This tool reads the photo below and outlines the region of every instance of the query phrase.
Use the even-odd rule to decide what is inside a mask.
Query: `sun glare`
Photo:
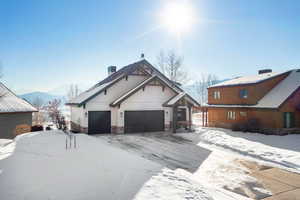
[[[191,28],[194,22],[194,14],[193,10],[191,6],[185,2],[169,2],[171,3],[166,4],[161,14],[161,21],[163,26],[169,31],[176,33],[176,34],[180,34],[184,32],[188,32]]]

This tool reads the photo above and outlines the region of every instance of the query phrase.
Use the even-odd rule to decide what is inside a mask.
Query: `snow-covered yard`
[[[227,129],[205,128],[200,128],[194,133],[187,134],[183,133],[175,134],[186,139],[187,139],[201,147],[208,149],[212,152],[193,175],[193,179],[197,180],[202,184],[216,188],[223,188],[245,196],[249,196],[257,198],[265,197],[272,194],[272,192],[265,188],[261,182],[250,174],[257,169],[254,168],[276,167],[293,172],[300,172],[300,147],[299,143],[300,139],[300,135],[289,135],[283,136],[265,135],[254,133],[233,132]]]
[[[255,133],[234,132],[226,129],[208,128],[199,128],[196,133],[188,134],[177,134],[177,135],[190,140],[194,143],[201,147],[209,149],[213,151],[217,149],[220,150],[236,154],[234,155],[246,156],[247,158],[254,159],[261,162],[265,162],[271,165],[278,167],[284,168],[291,171],[300,172],[300,147],[299,143],[300,139],[300,135],[290,135],[282,136],[270,135],[266,135]]]
[[[32,200],[54,199],[91,200],[95,199],[115,200],[132,199],[146,181],[156,174],[162,169],[161,165],[155,163],[109,145],[103,141],[87,135],[81,134],[77,135],[78,148],[65,150],[65,136],[62,132],[56,131],[35,133],[21,135],[13,142],[3,144],[0,153],[2,160],[0,160],[0,199],[11,200],[27,199]]]
[[[189,173],[183,170],[180,172],[171,170],[162,165],[116,147],[101,139],[83,134],[76,134],[78,148],[66,149],[66,135],[59,131],[47,131],[43,132],[30,133],[19,136],[14,141],[6,140],[1,140],[0,153],[0,199],[11,200],[27,199],[34,200],[52,199],[57,200],[67,199],[78,200],[95,200],[101,199],[110,200],[151,199],[181,199],[208,200],[212,199],[204,187],[200,184],[192,180],[188,176]]]
[[[299,144],[300,135],[271,136],[249,133],[232,132],[224,129],[200,128],[194,133],[178,133],[174,135],[149,134],[143,135],[138,134],[126,135],[102,135],[98,137],[94,137],[83,134],[77,134],[77,141],[78,147],[66,150],[65,145],[66,135],[58,131],[41,132],[25,134],[12,141],[8,140],[0,140],[0,199],[10,200],[27,199],[33,200],[38,199],[70,199],[75,200],[88,199],[116,199],[155,200],[178,200],[182,199],[197,200],[247,200],[245,196],[264,197],[272,194],[254,177],[250,175],[253,169],[260,167],[274,166],[296,172],[300,172],[300,148]]]

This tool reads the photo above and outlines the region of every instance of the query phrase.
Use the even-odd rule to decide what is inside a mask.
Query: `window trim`
[[[227,119],[230,120],[236,120],[236,112],[231,110],[229,111],[227,111]]]
[[[239,97],[243,99],[247,99],[249,96],[249,94],[248,89],[240,89],[239,92]]]
[[[221,97],[220,91],[219,90],[215,90],[214,92],[213,90],[213,98],[216,99],[220,99]]]

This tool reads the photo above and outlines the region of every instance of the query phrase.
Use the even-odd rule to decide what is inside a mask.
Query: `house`
[[[146,132],[166,131],[171,129],[175,132],[177,127],[184,124],[190,127],[191,123],[191,118],[192,108],[199,105],[194,99],[183,91],[178,84],[171,81],[145,59],[124,67],[117,71],[115,66],[108,67],[108,77],[96,84],[92,87],[67,103],[71,108],[71,130],[78,132],[83,132],[91,134],[106,133],[123,133]]]
[[[2,83],[0,83],[0,138],[11,139],[17,135],[26,132],[30,132],[32,124],[32,113],[37,111],[31,104],[17,96]]]
[[[204,118],[203,120],[205,125],[213,127],[231,128],[235,125],[255,120],[261,128],[268,129],[276,129],[300,127],[300,69],[296,70],[292,70],[281,73],[276,73],[271,70],[260,70],[258,75],[242,77],[240,77],[214,85],[208,88],[208,104],[202,108]]]

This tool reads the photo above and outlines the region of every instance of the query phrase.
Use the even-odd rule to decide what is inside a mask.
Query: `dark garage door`
[[[164,111],[159,110],[157,111],[125,111],[125,133],[150,132],[161,131],[164,131]]]
[[[111,115],[110,111],[89,111],[88,114],[88,133],[91,134],[110,133],[111,131]]]

